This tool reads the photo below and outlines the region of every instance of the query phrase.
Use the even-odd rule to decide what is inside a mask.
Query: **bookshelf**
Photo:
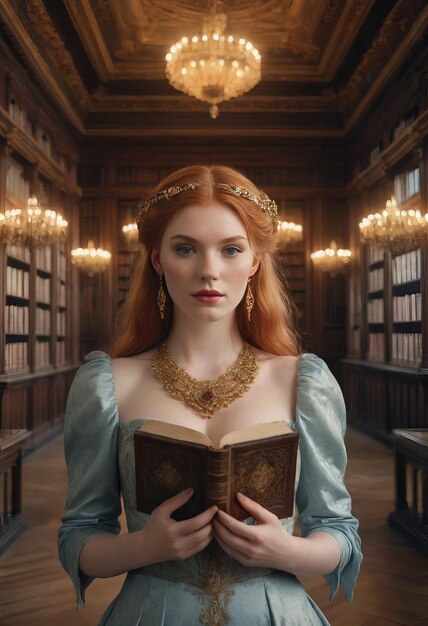
[[[24,448],[26,452],[39,446],[61,428],[68,390],[78,365],[75,348],[78,330],[77,293],[72,281],[69,253],[75,242],[76,233],[70,232],[67,242],[34,247],[4,241],[0,243],[0,325],[3,331],[0,338],[0,428],[4,436],[17,430],[29,432]],[[35,92],[28,98],[25,75],[17,64],[15,76],[9,83],[4,107],[0,106],[0,212],[25,207],[29,196],[36,195],[43,207],[58,210],[75,228],[80,190],[76,183],[77,151],[70,136],[48,104]]]
[[[356,425],[387,442],[392,443],[392,431],[397,428],[423,428],[428,426],[428,406],[426,402],[426,391],[428,380],[428,297],[427,234],[416,240],[409,240],[408,245],[403,249],[383,248],[360,243],[356,226],[364,215],[381,209],[385,200],[394,195],[400,208],[420,210],[423,216],[427,211],[428,146],[426,138],[416,147],[410,142],[408,152],[403,154],[402,145],[394,158],[390,146],[376,160],[384,160],[386,151],[391,164],[378,171],[378,177],[373,181],[375,162],[354,182],[350,211],[354,245],[359,248],[359,267],[352,277],[350,288],[350,301],[352,305],[349,318],[349,335],[357,339],[344,362],[345,390],[349,419]],[[411,141],[412,135],[405,135],[403,139]]]
[[[122,232],[122,226],[126,224],[131,223],[136,219],[138,199],[130,200],[118,200],[117,208],[118,222],[118,246],[117,269],[117,306],[119,311],[124,302],[129,289],[133,266],[138,253],[138,244],[130,246]]]

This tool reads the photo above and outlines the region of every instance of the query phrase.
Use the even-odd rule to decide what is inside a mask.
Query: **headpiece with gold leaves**
[[[278,221],[278,209],[276,203],[272,200],[262,191],[259,197],[245,188],[223,183],[218,183],[215,187],[223,189],[233,194],[244,198],[256,203],[259,208],[262,212],[268,213],[276,229]],[[165,189],[157,193],[153,197],[142,202],[139,206],[140,210],[136,221],[140,227],[151,206],[161,200],[170,198],[189,189],[193,190],[200,187],[200,183],[189,183],[183,186],[176,186]]]

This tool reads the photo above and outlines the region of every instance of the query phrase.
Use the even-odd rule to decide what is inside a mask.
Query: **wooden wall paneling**
[[[111,252],[112,256],[111,262],[101,277],[101,301],[98,303],[100,308],[99,313],[99,318],[101,330],[100,335],[100,349],[109,351],[112,339],[116,309],[114,282],[115,268],[117,261],[118,252],[117,247],[117,232],[119,228],[117,217],[117,201],[115,195],[103,196],[100,211],[100,238],[102,247]],[[112,166],[106,170],[106,181],[107,186],[114,185],[115,175],[114,167]]]
[[[1,412],[1,429],[29,429],[29,422],[31,395],[31,387],[27,382],[23,382],[12,386],[0,385],[0,393],[2,397]]]
[[[422,212],[428,212],[428,135],[421,144],[419,165],[420,171],[420,183],[421,205]],[[421,261],[422,265],[421,269],[422,319],[425,320],[425,328],[427,328],[428,322],[428,234],[424,239],[423,245],[421,245]],[[422,362],[421,367],[428,370],[428,331],[423,333],[422,344]]]
[[[311,217],[312,228],[310,244],[310,251],[312,252],[325,247],[323,232],[323,212],[322,201],[319,197],[312,200],[310,213]],[[323,321],[319,306],[313,306],[309,317],[310,321],[311,344],[314,352],[318,354],[323,354],[323,339],[322,335],[323,327]],[[311,259],[310,264],[311,287],[312,301],[318,303],[322,302],[325,283],[325,275],[319,270],[315,269]]]
[[[75,197],[71,196],[69,199],[69,230],[70,234],[68,244],[66,247],[67,257],[67,267],[69,279],[67,285],[68,302],[70,303],[67,313],[69,328],[69,354],[71,363],[78,363],[80,356],[80,300],[81,296],[80,289],[80,280],[79,271],[76,266],[71,263],[71,250],[81,245],[79,234],[80,229],[79,222],[80,218],[79,209],[80,201]]]
[[[35,435],[37,430],[45,428],[49,426],[51,421],[53,412],[52,409],[52,378],[40,378],[33,384],[32,395],[32,418],[31,429]]]

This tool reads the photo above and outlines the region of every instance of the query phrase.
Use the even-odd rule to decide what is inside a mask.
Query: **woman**
[[[326,574],[333,598],[341,582],[351,599],[361,559],[357,520],[351,514],[350,499],[342,480],[347,458],[343,442],[345,411],[341,391],[324,362],[312,354],[300,354],[292,323],[291,306],[275,270],[276,204],[240,173],[225,166],[193,166],[176,171],[160,183],[142,205],[138,221],[142,249],[134,274],[134,280],[121,316],[121,328],[113,347],[113,359],[101,352],[90,353],[77,374],[68,399],[65,429],[65,448],[70,484],[59,540],[60,559],[75,585],[79,606],[84,604],[84,590],[93,577],[107,577],[129,572],[121,592],[105,612],[99,624],[156,626],[294,624],[307,626],[328,623],[295,576]],[[150,516],[136,511],[133,434],[146,419],[157,419],[200,430],[217,442],[224,434],[256,423],[282,420],[298,431],[301,468],[296,491],[296,504],[302,536],[293,536],[294,517],[281,520],[248,497],[237,496],[249,515],[243,523],[212,506],[189,520],[175,522],[170,515],[192,497],[187,490],[162,503]],[[119,534],[120,492],[124,500],[129,533]]]

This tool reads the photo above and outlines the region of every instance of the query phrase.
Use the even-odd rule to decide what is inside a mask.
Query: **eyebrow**
[[[177,234],[177,235],[172,236],[170,240],[172,241],[177,239],[186,240],[187,240],[193,243],[198,243],[198,240],[193,238],[188,235]],[[248,240],[247,238],[243,236],[237,235],[238,236],[227,237],[229,238],[222,239],[219,243],[223,244],[239,240],[249,241]]]

